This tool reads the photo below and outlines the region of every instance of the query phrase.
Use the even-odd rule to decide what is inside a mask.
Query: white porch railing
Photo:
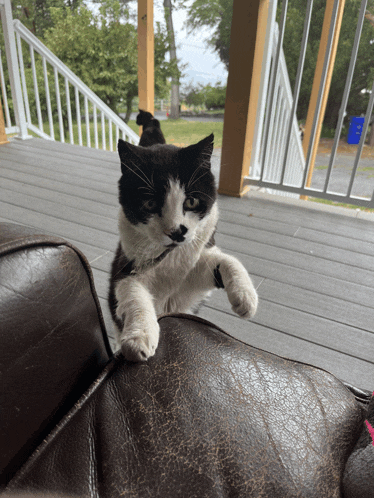
[[[250,174],[248,178],[252,180],[262,178],[266,181],[273,183],[280,183],[282,175],[281,161],[287,149],[287,167],[284,173],[284,183],[295,186],[301,184],[305,168],[305,161],[299,127],[294,109],[294,101],[288,74],[286,62],[283,50],[279,52],[278,72],[274,63],[277,56],[279,33],[278,25],[275,21],[276,1],[271,4],[262,70],[262,79],[257,111],[257,120],[256,124]],[[298,198],[297,194],[282,190],[270,191],[275,194]],[[271,106],[271,82],[273,82],[273,97]],[[285,124],[291,123],[290,136],[288,128]]]
[[[374,190],[369,198],[352,194],[357,175],[358,167],[372,115],[374,106],[374,81],[370,91],[370,96],[365,116],[365,120],[360,140],[350,174],[346,175],[346,188],[339,187],[342,191],[332,191],[331,180],[341,133],[355,66],[367,1],[361,0],[356,30],[347,77],[335,133],[334,141],[330,155],[323,188],[319,189],[307,186],[307,177],[311,164],[311,153],[314,142],[332,45],[339,0],[334,0],[332,20],[330,27],[326,53],[311,134],[312,138],[305,159],[301,145],[295,112],[297,104],[302,76],[313,4],[313,0],[308,0],[294,93],[292,96],[282,45],[287,11],[287,0],[282,0],[282,13],[279,25],[280,37],[275,22],[275,11],[277,0],[270,0],[271,13],[268,18],[267,37],[268,48],[264,52],[261,86],[262,94],[258,104],[254,144],[252,154],[250,175],[244,178],[244,185],[253,185],[264,188],[273,193],[296,196],[307,196],[374,208]]]
[[[7,95],[6,89],[5,72],[3,68],[4,57],[0,57],[0,77],[7,134],[18,133],[21,138],[27,138],[27,129],[44,139],[66,141],[92,147],[113,150],[119,137],[136,144],[140,141],[137,134],[39,40],[18,20],[11,20],[10,0],[0,0],[0,7],[6,46],[6,58],[12,96]],[[27,62],[32,78],[32,85],[26,75],[24,49],[26,45],[29,52]],[[12,120],[9,102],[12,98],[14,116]]]

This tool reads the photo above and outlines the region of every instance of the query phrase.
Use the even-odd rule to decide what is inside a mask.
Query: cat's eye
[[[157,206],[157,202],[153,199],[146,200],[148,201],[143,202],[143,208],[147,210],[148,211],[153,211],[155,210]]]
[[[188,197],[190,198],[187,198],[184,204],[185,209],[190,210],[196,209],[199,205],[199,199],[192,197]]]

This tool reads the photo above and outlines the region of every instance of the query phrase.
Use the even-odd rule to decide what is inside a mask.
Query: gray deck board
[[[252,321],[243,321],[233,314],[224,291],[215,291],[209,302],[201,308],[199,315],[215,323],[235,337],[252,345],[295,360],[309,363],[330,371],[340,378],[363,388],[374,389],[374,225],[372,220],[359,219],[334,212],[305,208],[306,203],[290,204],[274,196],[272,200],[258,196],[240,199],[219,196],[220,216],[216,238],[217,245],[240,259],[251,274],[260,296],[260,307]],[[75,244],[87,257],[92,267],[95,282],[109,334],[113,337],[113,329],[107,304],[108,272],[118,240],[117,225],[117,184],[120,174],[119,162],[117,154],[36,139],[26,141],[14,141],[0,148],[0,220],[13,222],[38,228],[42,231],[60,236]]]

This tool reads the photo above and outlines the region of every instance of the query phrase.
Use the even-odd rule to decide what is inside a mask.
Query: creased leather
[[[162,317],[160,343],[155,356],[145,363],[137,364],[127,363],[120,354],[110,363],[92,387],[41,446],[11,482],[7,491],[18,492],[43,492],[85,497],[149,497],[172,498],[267,497],[271,498],[306,497],[330,498],[340,496],[344,466],[358,436],[365,414],[350,392],[328,372],[282,358],[238,342],[208,322],[185,315]]]
[[[84,257],[61,239],[43,235],[32,229],[0,222],[0,374],[1,378],[0,401],[0,485],[6,484],[9,480],[95,379],[105,366],[111,353],[108,347],[107,338],[87,262]]]

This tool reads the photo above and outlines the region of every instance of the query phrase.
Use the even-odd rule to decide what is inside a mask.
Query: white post
[[[255,176],[259,175],[261,170],[261,158],[260,158],[262,134],[266,109],[267,93],[268,95],[269,78],[271,62],[273,51],[273,39],[275,34],[274,32],[276,28],[275,23],[277,3],[277,0],[270,0],[269,9],[269,14],[267,24],[267,29],[265,42],[263,62],[261,68],[261,76],[260,91],[257,108],[255,129],[254,133],[251,160],[250,175]]]
[[[0,0],[0,6],[2,14],[2,23],[4,35],[5,47],[9,77],[16,123],[20,130],[18,138],[24,139],[31,138],[28,134],[21,86],[18,61],[15,40],[12,15],[11,2],[10,0]]]

